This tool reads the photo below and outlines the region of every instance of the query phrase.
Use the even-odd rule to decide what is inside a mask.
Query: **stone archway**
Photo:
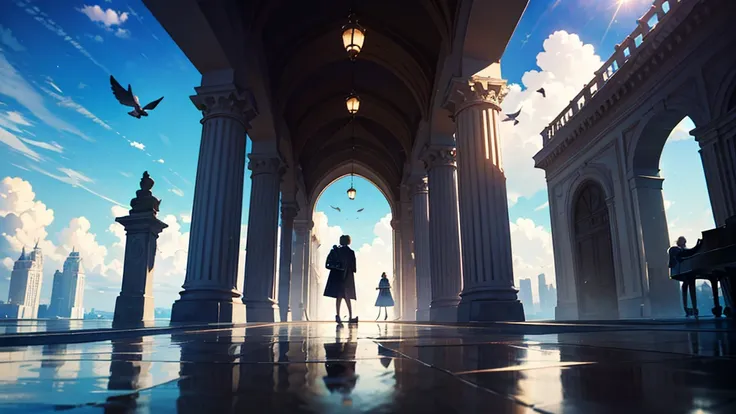
[[[604,190],[600,185],[592,181],[587,181],[579,189],[573,205],[574,234],[576,267],[576,281],[579,319],[618,319],[618,303],[613,254],[612,236],[610,226],[608,207],[606,203]]]

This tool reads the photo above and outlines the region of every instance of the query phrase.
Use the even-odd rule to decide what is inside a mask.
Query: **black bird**
[[[545,99],[546,97],[546,92],[544,88],[543,87],[539,89],[536,92],[540,93]]]
[[[335,207],[331,205],[330,206],[331,208],[339,212],[341,212],[341,209],[339,207]]]
[[[516,119],[520,114],[522,109],[520,108],[516,113],[510,114],[506,114],[506,117],[508,117],[501,122],[514,121],[514,125],[516,125],[520,122]]]
[[[129,115],[139,119],[143,116],[148,116],[147,110],[154,110],[164,97],[159,98],[159,99],[149,103],[143,107],[141,107],[137,96],[133,94],[130,84],[128,85],[128,89],[126,90],[121,86],[115,78],[111,74],[110,81],[113,93],[116,98],[122,105],[134,108],[132,112],[128,112]]]
[[[365,208],[361,208],[357,210],[358,213],[362,212],[364,209]]]

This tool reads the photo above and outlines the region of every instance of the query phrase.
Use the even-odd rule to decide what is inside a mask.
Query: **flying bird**
[[[330,206],[331,208],[339,212],[341,212],[341,209],[339,207],[335,207],[331,205]]]
[[[501,122],[514,121],[514,125],[516,125],[520,122],[516,119],[520,114],[522,109],[520,108],[516,113],[510,114],[506,114],[506,117],[508,117]]]
[[[365,208],[361,208],[357,210],[358,213],[362,212],[364,209]]]
[[[540,93],[545,99],[546,97],[546,92],[544,88],[543,87],[539,89],[536,92]]]
[[[154,110],[164,97],[162,97],[142,107],[140,105],[138,97],[133,94],[130,83],[127,90],[124,89],[115,78],[111,74],[110,79],[112,90],[114,95],[120,104],[134,108],[132,112],[128,112],[129,115],[138,119],[142,116],[148,116],[147,110]]]

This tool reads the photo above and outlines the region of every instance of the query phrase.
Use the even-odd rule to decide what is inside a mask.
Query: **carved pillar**
[[[143,325],[154,320],[153,275],[157,241],[160,232],[169,226],[156,218],[159,208],[160,200],[156,199],[150,191],[155,183],[145,171],[135,198],[130,203],[132,208],[127,216],[117,218],[114,220],[124,226],[126,233],[125,253],[122,286],[120,294],[116,300],[113,324],[115,327]]]
[[[731,112],[703,127],[697,128],[692,132],[701,147],[700,152],[703,164],[705,176],[716,225],[720,226],[724,225],[727,219],[736,215],[736,110]]]
[[[416,315],[417,300],[416,283],[416,275],[412,250],[414,232],[413,231],[412,207],[407,188],[403,191],[401,207],[402,208],[401,233],[401,247],[402,297],[403,311],[401,315],[402,320],[407,321],[415,321]]]
[[[293,247],[290,300],[291,316],[291,321],[302,321],[304,318],[304,295],[305,275],[308,275],[309,269],[308,264],[307,247],[310,237],[310,233],[313,223],[307,220],[295,220],[294,225],[294,231],[295,235]]]
[[[648,308],[651,317],[671,317],[681,315],[682,309],[677,283],[673,283],[669,276],[669,258],[666,253],[671,244],[667,224],[662,189],[663,177],[638,175],[629,180],[629,184],[637,211],[636,217],[639,223],[639,236],[642,242],[645,271],[645,282],[648,286]],[[626,316],[619,305],[619,313],[622,317]],[[627,315],[631,315],[634,311],[629,311]]]
[[[457,307],[460,301],[459,294],[462,288],[462,279],[457,190],[455,175],[456,174],[455,151],[453,147],[431,147],[424,152],[423,157],[428,172],[429,202],[429,228],[431,287],[432,295],[430,307],[430,320],[441,322],[457,322]]]
[[[274,154],[250,153],[248,167],[252,172],[251,176],[252,180],[249,211],[244,284],[244,300],[246,307],[247,322],[274,322],[277,316],[278,305],[273,297],[274,289],[277,247],[280,183],[284,168],[281,158]]]
[[[245,320],[245,311],[237,285],[237,278],[245,155],[246,130],[254,112],[249,95],[232,85],[196,87],[197,95],[191,97],[192,102],[204,113],[202,134],[195,186],[185,284],[179,298],[172,307],[172,322],[241,322]]]
[[[412,198],[414,229],[414,258],[416,277],[417,306],[416,315],[416,321],[430,321],[430,315],[431,285],[430,261],[429,222],[428,189],[426,176],[412,186],[411,196]]]
[[[401,221],[397,219],[392,219],[390,223],[393,230],[393,272],[394,276],[392,284],[393,297],[395,302],[394,311],[394,318],[401,318],[404,311],[403,291],[402,268],[402,251],[401,246],[402,242]]]
[[[284,322],[288,320],[291,277],[293,233],[294,219],[298,211],[298,207],[296,203],[292,202],[282,202],[281,213],[281,235],[279,275],[279,284],[278,297],[280,317],[280,321]]]
[[[502,165],[500,132],[501,102],[506,93],[506,81],[496,78],[474,76],[470,79],[454,80],[448,102],[455,114],[456,130],[460,231],[461,235],[463,283],[462,299],[458,311],[458,321],[524,321],[524,313],[522,305],[517,296],[518,291],[514,286],[506,181]]]

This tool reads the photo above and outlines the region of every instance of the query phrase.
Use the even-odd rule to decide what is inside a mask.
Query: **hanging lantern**
[[[345,49],[350,59],[353,60],[357,57],[361,50],[365,39],[365,29],[358,24],[354,14],[351,13],[348,18],[348,22],[342,29],[342,38]]]
[[[353,91],[346,99],[346,104],[348,112],[352,115],[354,115],[358,112],[360,105],[360,99]]]
[[[351,200],[354,200],[357,194],[357,192],[355,188],[354,189],[352,185],[351,186],[347,191],[348,198]]]

